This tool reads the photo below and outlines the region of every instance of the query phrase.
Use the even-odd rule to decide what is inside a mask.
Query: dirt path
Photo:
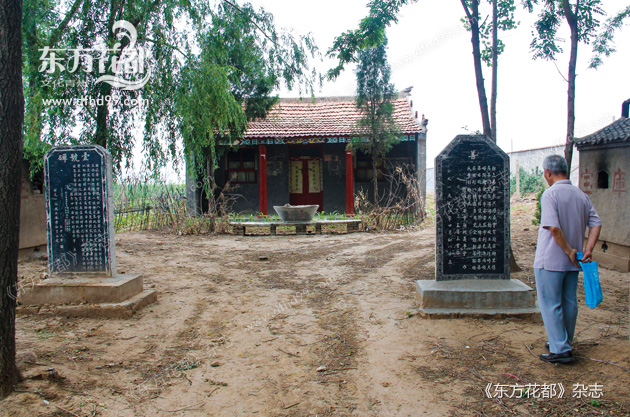
[[[27,316],[18,318],[18,346],[21,370],[26,378],[16,393],[0,403],[0,416],[395,416],[492,415],[628,415],[630,392],[630,343],[628,339],[628,275],[601,270],[605,302],[593,311],[581,304],[576,351],[582,358],[570,366],[553,366],[537,360],[545,339],[543,324],[533,320],[424,320],[414,315],[414,280],[434,277],[434,230],[430,226],[422,230],[398,233],[274,237],[180,236],[151,232],[117,234],[117,255],[120,272],[144,274],[145,284],[160,291],[159,301],[131,319],[73,319]],[[533,286],[532,264],[536,231],[530,224],[533,202],[525,201],[513,206],[513,241],[518,260],[526,270],[513,276]],[[567,391],[565,398],[537,399],[534,392],[522,398],[486,398],[486,385],[562,384]],[[44,260],[22,260],[19,270],[24,277],[37,276],[47,268]],[[575,384],[601,389],[602,398],[571,398]]]

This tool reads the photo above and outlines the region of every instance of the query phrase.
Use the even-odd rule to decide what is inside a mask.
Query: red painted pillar
[[[267,215],[267,182],[266,149],[266,145],[259,145],[260,173],[259,183],[260,199],[259,197],[260,205],[260,211],[262,214]]]
[[[346,152],[346,214],[354,214],[353,208],[354,198],[354,189],[353,166],[353,158],[352,151],[348,150]]]

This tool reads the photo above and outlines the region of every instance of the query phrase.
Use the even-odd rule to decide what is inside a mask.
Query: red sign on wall
[[[623,171],[619,167],[617,171],[613,173],[613,193],[618,193],[619,195],[626,192],[625,175],[625,171]]]

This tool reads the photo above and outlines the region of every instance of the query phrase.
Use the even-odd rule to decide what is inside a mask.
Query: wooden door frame
[[[289,175],[291,175],[291,161],[302,161],[301,172],[302,170],[303,192],[304,198],[307,199],[306,195],[319,195],[315,204],[319,205],[318,211],[323,211],[323,159],[321,155],[302,155],[300,156],[289,156]],[[310,191],[309,186],[309,176],[308,161],[312,160],[318,160],[320,163],[320,170],[322,170],[320,179],[321,183],[321,191],[317,193],[306,192],[306,190]],[[297,194],[289,192],[290,205],[296,200],[291,201],[293,196]],[[313,204],[308,202],[305,204]]]

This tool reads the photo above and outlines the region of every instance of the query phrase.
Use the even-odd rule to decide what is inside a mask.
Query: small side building
[[[622,117],[596,132],[575,141],[580,154],[580,189],[589,196],[603,223],[600,239],[597,243],[592,256],[601,266],[623,272],[630,272],[630,188],[628,172],[630,168],[630,120],[628,116],[630,100],[623,103]]]
[[[25,160],[22,166],[21,195],[20,216],[19,249],[20,256],[30,255],[35,249],[46,254],[47,240],[46,216],[43,174],[39,175],[32,179],[29,175],[28,163]]]
[[[233,212],[274,214],[273,206],[315,204],[319,205],[319,211],[353,213],[355,194],[361,190],[372,201],[372,173],[370,156],[360,151],[345,150],[351,139],[357,136],[356,125],[361,116],[356,106],[354,97],[329,97],[313,99],[280,99],[264,118],[251,121],[243,137],[234,144],[222,143],[218,167],[214,172],[214,180],[221,189],[229,180],[231,185],[236,185],[232,196],[236,196],[232,208]],[[420,119],[414,110],[408,92],[402,92],[394,101],[394,117],[401,134],[401,141],[390,150],[383,165],[378,167],[379,194],[387,192],[385,174],[397,166],[411,167],[417,177],[421,195],[426,196],[426,120]],[[208,204],[199,185],[204,183],[203,179],[191,177],[187,173],[187,203],[190,214],[199,214],[207,211]]]

